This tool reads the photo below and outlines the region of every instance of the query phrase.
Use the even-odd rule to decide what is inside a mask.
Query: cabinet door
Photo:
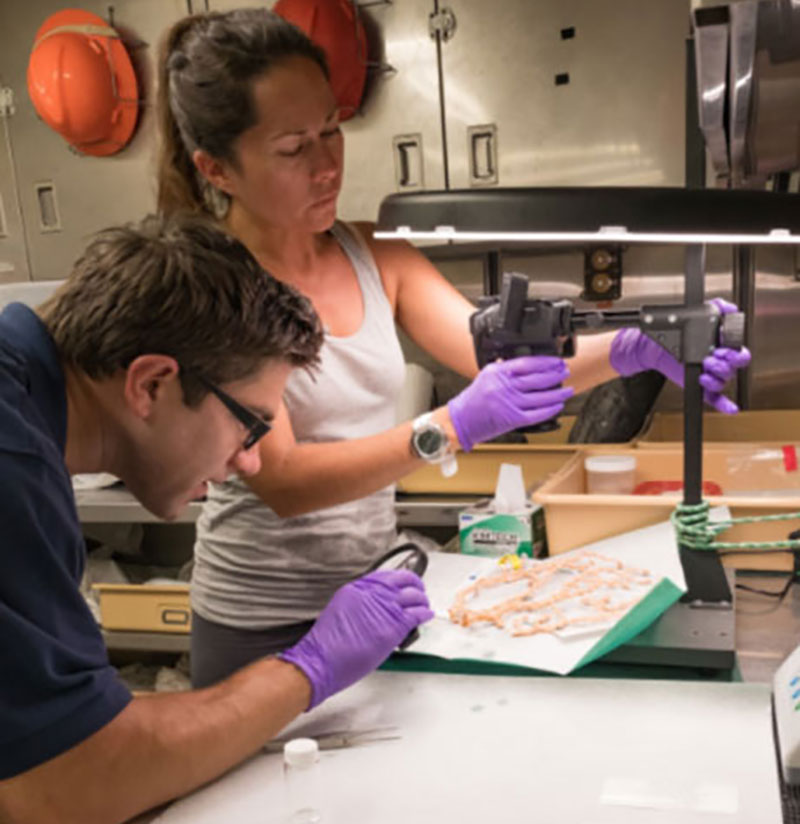
[[[345,136],[345,173],[339,213],[346,219],[375,220],[382,197],[394,192],[444,188],[443,144],[441,131],[436,50],[428,30],[428,22],[433,0],[404,0],[400,2],[374,5],[362,10],[371,39],[381,42],[383,53],[375,56],[380,65],[369,68],[365,97],[360,111],[342,125]]]
[[[93,233],[109,225],[137,220],[155,208],[155,114],[156,58],[158,41],[169,24],[186,13],[185,0],[115,0],[113,7],[113,25],[122,33],[142,84],[139,96],[145,100],[133,139],[119,154],[101,158],[83,156],[70,149],[64,140],[38,118],[28,96],[26,81],[27,64],[37,29],[45,18],[65,5],[54,0],[36,0],[15,5],[14,14],[6,16],[0,40],[0,75],[15,90],[16,114],[8,120],[14,152],[18,186],[32,279],[63,279]],[[108,20],[109,3],[90,0],[80,6]]]
[[[28,268],[23,227],[17,189],[13,155],[13,148],[11,144],[9,119],[14,116],[9,110],[5,114],[0,110],[0,283],[26,281],[30,279]],[[0,80],[0,94],[2,94],[2,80]]]
[[[684,185],[685,41],[689,24],[689,0],[504,0],[500,4],[479,0],[447,0],[457,20],[453,37],[443,45],[444,84],[451,185],[454,189],[485,185]],[[492,169],[493,151],[497,165]]]

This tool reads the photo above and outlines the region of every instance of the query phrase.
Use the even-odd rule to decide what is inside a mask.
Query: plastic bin
[[[800,410],[762,410],[742,411],[734,416],[709,411],[703,415],[703,440],[705,446],[729,445],[745,443],[774,444],[800,444]],[[655,413],[650,424],[636,442],[636,446],[643,448],[680,447],[683,442],[683,413]]]
[[[101,624],[107,630],[177,633],[189,633],[191,626],[191,609],[189,599],[189,584],[179,583],[172,585],[147,585],[105,584],[99,583],[92,586],[99,596]]]
[[[583,456],[594,454],[592,450],[574,456],[533,494],[533,499],[544,506],[549,552],[557,554],[591,542],[666,520],[682,497],[679,491],[664,496],[642,495],[588,495],[586,491]],[[722,496],[705,498],[712,505],[728,505],[733,518],[800,512],[800,471],[786,470],[780,460],[781,450],[722,446],[704,449],[703,466],[704,481],[715,481],[723,490]],[[659,449],[626,449],[618,453],[637,456],[636,482],[681,480],[683,476],[683,448],[665,447]],[[724,541],[767,541],[785,539],[791,531],[800,528],[800,520],[789,520],[738,525],[719,536]],[[791,553],[762,553],[737,553],[724,556],[724,565],[744,569],[771,570],[791,570]]]

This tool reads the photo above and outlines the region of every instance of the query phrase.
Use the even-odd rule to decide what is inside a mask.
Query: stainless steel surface
[[[16,99],[18,95],[14,95],[14,109],[0,107],[0,283],[11,281],[26,281],[30,277],[20,204],[18,195],[17,172],[13,151],[10,122],[16,115],[17,106]],[[5,72],[0,64],[0,86],[13,93],[11,87],[5,86]],[[0,10],[0,32],[9,10]]]
[[[107,649],[114,651],[134,651],[168,653],[181,653],[188,652],[190,648],[190,635],[186,633],[173,633],[126,631],[111,631],[103,629],[102,633]]]
[[[455,0],[451,4],[459,23],[454,36],[442,46],[451,188],[469,188],[470,166],[467,137],[468,128],[487,123],[497,124],[499,186],[616,184],[625,185],[682,185],[684,177],[684,124],[685,118],[684,41],[688,32],[689,0],[615,0],[611,4],[589,0],[507,0],[502,3],[488,3],[483,0]],[[556,86],[556,74],[569,74],[569,83]],[[561,29],[574,28],[574,37],[562,39]]]
[[[776,172],[797,169],[800,165],[800,143],[797,138],[800,121],[800,8],[789,0],[766,0],[759,4],[757,42],[754,63],[754,105],[748,140],[748,176],[755,184]]]
[[[800,359],[796,356],[800,345],[800,286],[789,250],[777,248],[773,250],[761,249],[756,252],[755,289],[755,311],[752,342],[753,360],[751,365],[752,385],[751,408],[800,408]]]
[[[465,508],[480,500],[480,496],[459,496],[455,498],[443,498],[436,496],[399,496],[395,505],[398,527],[441,526],[451,526],[457,529],[459,513]]]
[[[758,2],[741,2],[730,6],[730,57],[729,78],[730,98],[728,130],[729,134],[731,173],[732,186],[740,186],[747,178],[746,160],[746,144],[747,130],[753,92],[753,66],[756,43]]]
[[[800,123],[800,9],[793,0],[740,1],[711,8],[706,4],[693,15],[698,23],[717,15],[729,15],[729,24],[699,26],[695,28],[701,125],[718,179],[723,185],[761,187],[774,173],[794,171],[800,166],[800,145],[797,134]],[[711,71],[709,67],[718,66],[724,49],[726,27],[728,31],[729,74],[721,83],[717,70]],[[719,132],[719,102],[727,105],[729,116],[726,135]],[[730,161],[730,175],[723,167],[721,143],[723,139],[727,142]]]
[[[123,487],[112,487],[98,490],[81,490],[76,492],[75,497],[79,517],[82,523],[116,523],[120,522],[135,523],[166,523],[145,509],[133,495]],[[197,519],[202,505],[198,502],[194,502],[186,506],[172,523],[191,523]]]
[[[726,100],[725,92],[727,85],[726,73],[728,52],[729,23],[725,21],[701,25],[696,25],[694,38],[696,73],[698,90],[699,123],[715,175],[726,180],[730,173],[730,162],[724,117]]]

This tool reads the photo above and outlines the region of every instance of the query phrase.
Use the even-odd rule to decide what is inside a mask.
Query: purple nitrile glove
[[[626,328],[619,331],[613,339],[609,358],[611,366],[622,376],[628,376],[650,369],[656,369],[672,382],[682,387],[684,383],[684,369],[682,364],[658,344],[638,329]],[[703,360],[703,371],[698,381],[705,388],[704,401],[726,415],[738,412],[738,406],[722,393],[726,384],[737,370],[747,366],[751,359],[751,353],[744,346],[741,351],[721,346]],[[722,315],[738,311],[736,305],[717,297],[711,301]]]
[[[391,654],[412,630],[433,617],[421,579],[409,570],[378,570],[340,587],[307,634],[291,648],[281,653],[278,657],[297,666],[308,678],[312,687],[311,709],[335,693],[349,686],[374,670]]]
[[[573,388],[557,388],[570,374],[562,358],[547,356],[522,356],[517,358],[490,363],[482,369],[469,386],[448,402],[449,414],[462,448],[467,452],[476,444],[521,427],[534,425],[550,419],[562,411],[564,404],[574,393]]]

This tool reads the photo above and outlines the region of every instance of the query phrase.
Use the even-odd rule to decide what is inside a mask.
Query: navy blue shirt
[[[12,304],[0,313],[0,780],[19,774],[75,746],[111,721],[129,703],[131,695],[109,663],[102,635],[79,590],[85,557],[85,548],[64,456],[67,420],[64,376],[54,343],[38,317],[23,304]]]

